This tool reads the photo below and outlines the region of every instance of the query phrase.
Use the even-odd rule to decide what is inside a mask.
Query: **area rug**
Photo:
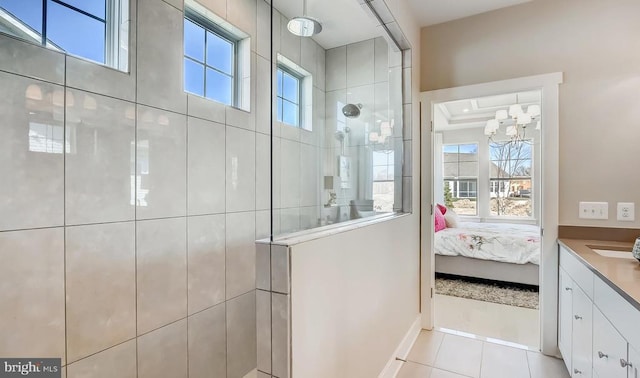
[[[533,309],[538,309],[539,303],[539,297],[538,288],[533,286],[513,284],[495,281],[491,281],[453,276],[436,276],[435,292],[438,294],[471,299],[490,302]]]

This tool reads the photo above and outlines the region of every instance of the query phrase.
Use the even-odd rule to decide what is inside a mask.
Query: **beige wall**
[[[634,222],[616,222],[616,201],[640,202],[640,176],[633,171],[638,159],[634,153],[640,136],[640,43],[639,2],[635,0],[602,1],[594,0],[535,0],[537,1],[421,29],[422,58],[420,90],[424,91],[560,71],[564,73],[564,83],[560,88],[560,196],[559,225],[570,225],[625,227],[640,228],[639,211]],[[578,219],[578,201],[609,201],[609,221]]]

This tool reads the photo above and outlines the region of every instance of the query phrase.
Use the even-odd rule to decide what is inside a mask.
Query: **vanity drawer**
[[[560,264],[571,277],[576,284],[580,287],[589,298],[593,300],[594,283],[594,274],[575,256],[564,247],[560,245]]]
[[[638,321],[640,318],[640,312],[605,282],[598,277],[594,278],[594,303],[599,309],[609,320],[612,324],[624,337],[631,345],[640,345],[640,328],[638,328]]]

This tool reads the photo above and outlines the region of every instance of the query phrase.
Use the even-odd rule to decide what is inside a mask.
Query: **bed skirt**
[[[539,266],[531,263],[519,264],[500,262],[460,256],[449,256],[435,254],[435,272],[442,273],[493,280],[526,284],[539,286]]]

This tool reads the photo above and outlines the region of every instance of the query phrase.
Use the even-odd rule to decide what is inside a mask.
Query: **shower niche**
[[[294,232],[403,211],[402,191],[403,181],[403,52],[397,36],[389,35],[372,9],[355,1],[341,2],[344,12],[331,12],[331,7],[319,0],[298,1],[274,0],[273,5],[272,86],[273,112],[271,130],[272,162],[272,237],[277,238]]]

